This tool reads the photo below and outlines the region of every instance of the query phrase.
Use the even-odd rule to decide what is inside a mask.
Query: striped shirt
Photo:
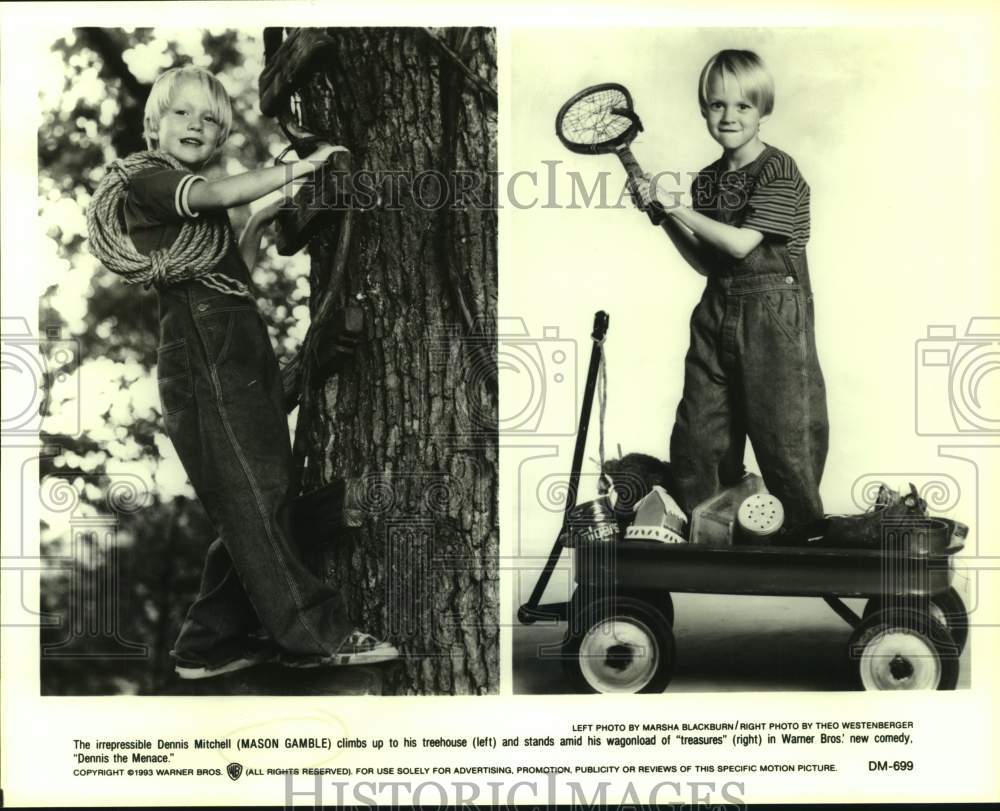
[[[698,173],[693,182],[691,192],[694,209],[718,221],[740,227],[752,228],[763,233],[765,238],[786,241],[790,257],[795,258],[804,250],[810,234],[810,190],[791,156],[774,147],[766,146],[763,152],[752,162],[739,170],[727,171],[721,158]]]

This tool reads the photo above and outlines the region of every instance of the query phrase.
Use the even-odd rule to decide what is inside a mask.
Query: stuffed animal
[[[629,453],[617,459],[606,459],[599,491],[604,494],[613,486],[617,495],[615,511],[619,513],[634,511],[635,504],[657,485],[661,486],[669,494],[673,489],[673,480],[670,463],[642,453]]]

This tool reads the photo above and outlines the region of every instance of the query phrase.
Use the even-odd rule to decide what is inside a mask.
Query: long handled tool
[[[593,346],[585,386],[580,418],[565,505],[562,527],[548,558],[528,601],[519,608],[518,619],[523,624],[530,624],[540,619],[561,618],[539,604],[563,549],[563,532],[566,528],[570,513],[576,505],[580,474],[585,451],[594,396],[603,355],[602,345],[609,325],[609,315],[603,311],[598,311],[595,315],[592,334]],[[566,607],[559,607],[564,613]]]
[[[641,197],[641,207],[655,226],[666,220],[667,214],[660,201],[650,198],[648,192],[638,194],[645,176],[641,167],[630,148],[630,144],[643,129],[642,122],[634,110],[631,94],[624,86],[613,82],[587,87],[569,99],[558,112],[556,120],[556,134],[567,149],[580,154],[616,154],[627,172],[630,190]]]

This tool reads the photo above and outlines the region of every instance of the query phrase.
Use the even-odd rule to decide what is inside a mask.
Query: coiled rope
[[[152,168],[186,169],[179,161],[164,152],[143,151],[113,162],[95,190],[87,212],[87,224],[91,251],[108,269],[121,276],[126,283],[162,286],[194,279],[219,292],[254,298],[245,284],[224,274],[213,272],[230,248],[232,240],[230,230],[221,218],[185,219],[174,243],[168,248],[155,250],[148,256],[137,251],[124,226],[124,203],[132,179],[137,173]]]

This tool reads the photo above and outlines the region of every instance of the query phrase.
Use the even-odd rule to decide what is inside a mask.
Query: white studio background
[[[928,325],[952,325],[963,336],[970,317],[996,315],[990,187],[984,180],[995,171],[988,143],[995,89],[987,35],[976,28],[768,28],[526,29],[511,33],[509,154],[511,172],[536,172],[537,184],[527,175],[508,177],[500,189],[504,212],[500,314],[523,318],[534,337],[550,326],[578,344],[575,392],[549,380],[544,408],[565,412],[562,401],[581,394],[590,351],[589,332],[595,310],[609,311],[607,455],[640,450],[666,459],[675,410],[681,394],[689,318],[705,282],[683,262],[666,237],[626,200],[622,208],[584,206],[578,189],[574,209],[572,172],[588,187],[606,170],[609,205],[617,202],[626,176],[616,157],[575,155],[562,147],[553,130],[560,104],[586,85],[612,81],[628,86],[645,127],[631,147],[646,172],[681,172],[686,192],[690,175],[717,158],[721,151],[706,131],[697,102],[697,79],[706,60],[723,47],[757,50],[776,79],[775,109],[762,126],[762,140],[791,153],[811,188],[812,236],[807,250],[815,298],[817,343],[828,391],[831,444],[821,491],[827,512],[858,512],[851,489],[860,476],[900,471],[892,484],[906,487],[906,475],[947,469],[954,462],[938,458],[936,440],[915,431],[915,343],[926,336]],[[564,436],[533,436],[529,444],[558,446],[558,455],[528,461],[528,450],[508,450],[505,478],[517,521],[507,535],[524,561],[515,601],[525,600],[542,560],[558,531],[562,517],[550,486],[568,475],[575,440]],[[505,366],[501,341],[501,419],[520,413],[526,402],[525,377],[515,365]],[[579,501],[593,497],[598,439],[596,403]],[[997,414],[998,374],[979,389]],[[974,506],[966,502],[948,512],[969,523]],[[502,434],[505,447],[521,440]]]

